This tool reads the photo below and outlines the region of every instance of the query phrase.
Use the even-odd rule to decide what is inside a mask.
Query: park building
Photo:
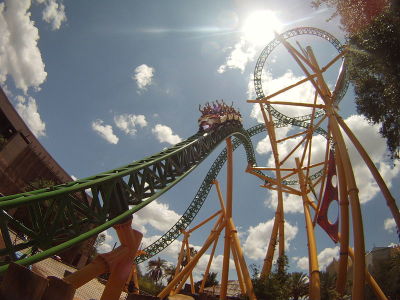
[[[4,196],[21,193],[33,189],[32,183],[40,181],[45,182],[50,182],[55,185],[73,181],[71,177],[52,157],[41,144],[19,115],[3,91],[0,87],[0,196]],[[85,241],[80,245],[72,248],[60,254],[63,261],[68,264],[78,267],[86,266],[95,238]],[[28,212],[25,207],[20,209],[13,209],[7,212],[22,222],[28,218]],[[18,231],[14,233],[18,236]]]
[[[400,254],[400,244],[392,247],[375,247],[365,255],[366,266],[371,274],[374,274],[382,263],[390,261],[396,255]],[[330,264],[326,267],[326,271],[329,275],[334,276],[338,275],[339,262],[335,257]],[[352,279],[353,268],[353,264],[351,259],[349,257],[348,264],[347,279],[350,280]]]

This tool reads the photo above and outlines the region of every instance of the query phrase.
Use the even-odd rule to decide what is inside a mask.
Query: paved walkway
[[[36,273],[45,277],[50,276],[55,276],[59,278],[63,278],[65,270],[67,270],[70,272],[75,272],[76,269],[55,260],[51,258],[49,258],[33,265],[32,270]],[[102,293],[104,289],[104,285],[97,280],[98,279],[93,279],[83,286],[76,290],[75,297],[82,300],[100,300]],[[123,292],[121,295],[120,300],[126,299],[127,294]]]

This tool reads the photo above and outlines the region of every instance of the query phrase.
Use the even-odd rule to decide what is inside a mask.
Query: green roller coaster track
[[[198,133],[184,141],[166,150],[123,167],[65,184],[21,194],[7,196],[0,199],[0,227],[6,247],[0,250],[0,255],[8,255],[20,264],[29,265],[49,257],[81,242],[121,222],[163,194],[186,176],[197,166],[227,137],[233,135],[233,145],[235,150],[242,143],[245,149],[248,163],[255,166],[255,157],[250,137],[265,131],[264,124],[259,124],[247,130],[236,126],[224,126],[213,132],[202,134]],[[194,198],[185,212],[175,225],[156,241],[144,249],[146,255],[138,256],[135,263],[140,263],[159,253],[175,240],[181,233],[181,229],[187,228],[199,211],[208,195],[213,181],[217,176],[226,160],[226,149],[224,149],[213,163]],[[15,220],[6,210],[24,207],[29,216],[29,220]],[[27,236],[28,241],[13,245],[9,228]],[[16,252],[29,248],[44,250],[17,260]],[[308,128],[308,123],[289,119],[289,124]],[[287,126],[288,122],[276,122],[277,127]],[[0,272],[4,272],[9,265],[0,266]],[[285,184],[296,184],[296,181],[289,181]],[[312,177],[318,177],[320,172],[316,172]],[[320,128],[320,134],[327,134]],[[92,197],[87,196],[90,190]]]
[[[250,137],[265,131],[264,124],[257,125],[246,130],[237,124],[229,124],[207,133],[198,132],[184,141],[156,154],[116,169],[72,182],[31,192],[7,196],[0,198],[0,229],[6,246],[0,250],[0,256],[8,255],[11,260],[23,265],[29,265],[49,257],[94,236],[116,224],[123,222],[132,215],[160,196],[178,183],[192,171],[227,137],[232,136],[234,149],[243,144],[248,164],[256,165],[255,155]],[[176,224],[154,243],[143,250],[147,253],[136,258],[136,263],[140,263],[159,253],[175,240],[181,233],[181,229],[187,228],[199,211],[208,195],[213,182],[226,160],[226,149],[224,149],[213,163],[189,206]],[[274,110],[275,126],[280,127],[291,125],[309,129],[309,116],[295,117],[288,117]],[[275,41],[265,48],[257,64],[255,75],[255,82],[258,98],[262,97],[261,90],[260,71],[268,55],[279,43]],[[322,31],[311,28],[290,30],[283,34],[284,38],[305,34],[317,35],[332,41],[331,36]],[[10,231],[23,235],[28,239],[18,244],[13,244]],[[22,219],[13,217],[9,211],[22,208],[25,215]],[[347,78],[336,101],[340,101],[347,87]],[[315,132],[327,138],[327,133],[321,128],[315,128]],[[310,176],[310,180],[317,178],[323,173],[323,169]],[[287,180],[282,183],[290,185],[297,184],[297,180]],[[8,263],[0,266],[0,273],[8,269]],[[341,49],[340,43],[335,39],[333,43],[337,50]],[[17,252],[25,253],[18,259]]]
[[[44,259],[95,235],[116,224],[122,222],[174,186],[198,166],[225,138],[232,136],[244,146],[249,164],[255,164],[255,158],[252,144],[248,133],[240,126],[230,124],[208,133],[197,133],[186,140],[164,151],[122,167],[90,177],[64,184],[40,190],[0,198],[0,227],[6,247],[0,250],[0,255],[8,255],[14,261],[17,257],[16,252],[30,249],[45,250],[19,260],[19,264],[28,265]],[[28,240],[14,246],[8,229],[10,229],[24,235]],[[12,217],[7,211],[22,207],[27,215],[23,220],[18,220]],[[0,272],[7,270],[7,265],[0,266]],[[87,196],[90,190],[91,197]]]

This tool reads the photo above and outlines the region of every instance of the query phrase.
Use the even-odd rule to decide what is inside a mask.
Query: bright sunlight
[[[276,12],[268,10],[263,10],[261,11],[257,11],[248,16],[246,20],[242,29],[246,40],[256,45],[264,45],[271,41],[274,37],[274,31],[280,32],[283,26],[283,25],[276,16]]]

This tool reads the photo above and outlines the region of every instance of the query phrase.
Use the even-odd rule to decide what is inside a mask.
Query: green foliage
[[[309,289],[308,278],[306,274],[299,272],[294,272],[290,274],[290,276],[288,288],[290,292],[291,297],[295,300],[301,299],[309,293]],[[321,297],[321,299],[325,299],[323,298]]]
[[[268,277],[261,277],[259,269],[254,265],[250,266],[252,273],[252,281],[254,292],[258,300],[259,299],[285,299],[280,297],[280,291],[282,290],[275,278],[274,274],[272,274]]]
[[[194,249],[194,247],[191,247],[189,248],[190,252],[190,257],[191,258],[187,257],[187,253],[185,251],[184,256],[181,264],[184,268],[190,260],[192,258],[197,254],[197,250]]]
[[[380,260],[376,265],[372,271],[371,274],[377,282],[385,294],[389,299],[400,299],[400,254],[399,252],[391,258],[386,260]],[[368,287],[366,291],[366,296],[370,299],[377,299],[371,288]]]
[[[389,5],[389,0],[312,0],[312,6],[317,8],[322,5],[326,5],[335,9],[334,13],[329,20],[330,20],[337,16],[340,16],[341,25],[343,30],[351,34],[357,33],[365,27]]]
[[[252,280],[254,291],[258,299],[264,299],[268,300],[270,299],[283,300],[294,299],[292,300],[304,299],[309,293],[309,287],[308,278],[306,274],[299,272],[288,273],[288,259],[285,255],[278,258],[275,264],[274,269],[268,277],[261,277],[258,267],[251,265],[252,275]],[[325,299],[322,296],[321,299]]]
[[[218,274],[217,272],[210,272],[207,277],[204,287],[210,287],[214,286],[219,285],[219,281],[217,280]],[[199,288],[201,285],[203,280],[199,280],[201,281],[196,282],[196,286]],[[204,274],[202,274],[202,277],[204,277]]]
[[[168,266],[166,260],[164,260],[159,257],[158,258],[154,260],[149,260],[147,268],[148,272],[147,274],[149,278],[153,280],[156,284],[163,278],[165,271],[165,270]]]
[[[155,296],[163,290],[164,286],[160,284],[155,283],[152,278],[148,277],[149,276],[145,276],[143,277],[139,277],[138,282],[139,280],[139,289],[147,293]]]
[[[362,114],[373,124],[381,123],[380,133],[387,141],[387,145],[393,159],[400,159],[400,55],[398,48],[400,41],[400,0],[391,0],[314,0],[311,5],[318,7],[323,4],[333,7],[336,11],[334,15],[339,15],[343,29],[347,32],[347,38],[349,42],[348,65],[349,78],[355,89],[357,109],[358,113]]]
[[[387,145],[391,153],[392,158],[400,158],[400,57],[400,52],[397,47],[400,43],[400,16],[396,13],[388,11],[378,17],[364,30],[357,34],[350,36],[349,41],[351,46],[349,54],[349,75],[355,89],[356,97],[357,111],[362,114],[372,123],[382,123],[380,130],[381,135],[387,140]]]
[[[163,276],[167,281],[169,284],[173,279],[173,278],[175,275],[176,270],[176,266],[172,265],[170,265],[166,267],[164,271],[164,275]]]
[[[335,290],[336,286],[336,277],[332,275],[331,275],[327,272],[321,271],[320,274],[320,291],[321,299],[332,300],[338,299],[339,295]]]

